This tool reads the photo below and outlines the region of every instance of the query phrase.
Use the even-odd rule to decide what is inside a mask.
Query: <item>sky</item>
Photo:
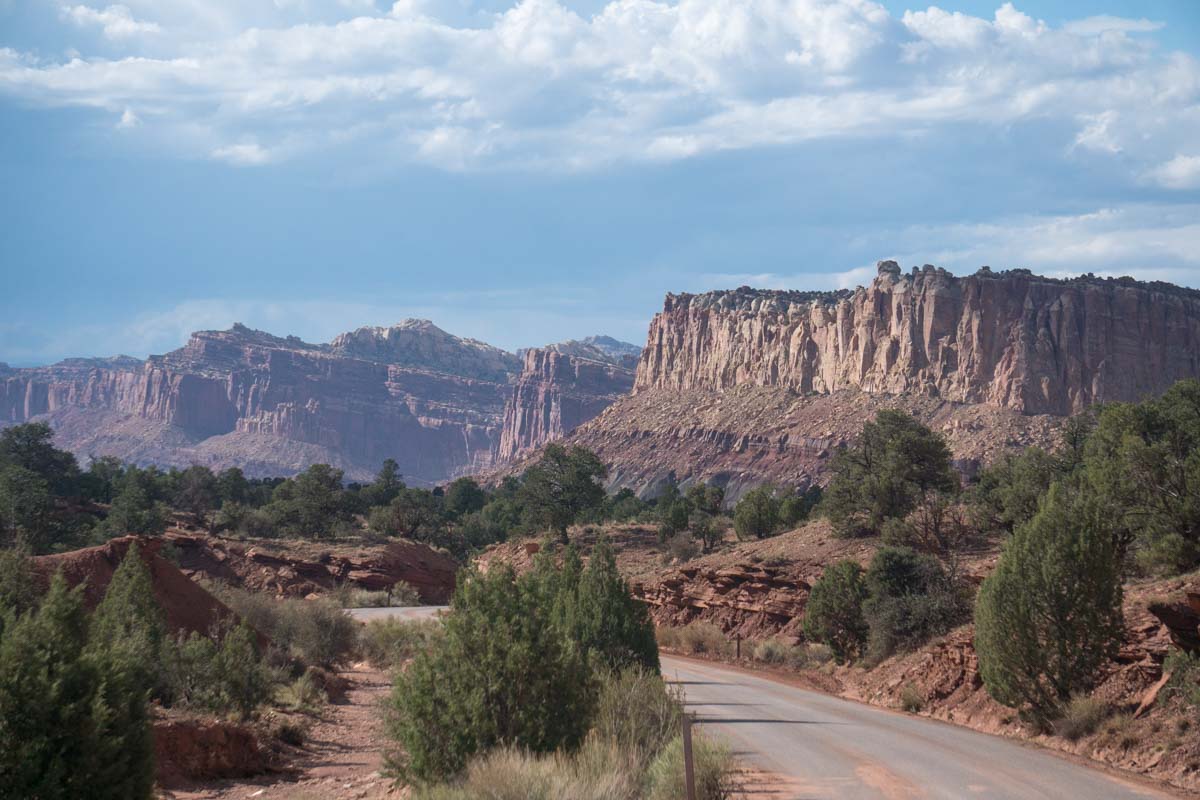
[[[665,293],[738,287],[833,289],[868,283],[880,258],[971,273],[983,264],[1055,275],[1130,275],[1200,288],[1200,2],[1010,2],[946,1],[940,6],[859,0],[148,0],[0,0],[0,360],[15,366],[50,363],[64,357],[162,353],[182,345],[191,331],[242,324],[322,342],[345,330],[419,317],[509,350],[601,333],[641,344]]]

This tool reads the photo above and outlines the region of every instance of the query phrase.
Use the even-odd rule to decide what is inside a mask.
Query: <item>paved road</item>
[[[698,715],[704,729],[728,742],[742,760],[783,779],[785,784],[762,789],[763,800],[963,800],[968,797],[989,800],[1127,800],[1131,798],[1168,798],[1180,796],[1079,764],[1035,747],[915,716],[905,715],[799,688],[710,663],[663,656],[663,677],[681,683],[689,709]],[[429,607],[351,609],[353,616],[363,620],[386,617],[430,618],[443,608]]]
[[[357,608],[348,609],[349,613],[356,619],[365,622],[376,619],[382,619],[392,617],[396,617],[404,619],[419,619],[435,617],[438,613],[446,610],[446,606],[414,606],[412,607],[379,607]]]
[[[834,798],[852,800],[1000,798],[1012,800],[1167,798],[1174,795],[1092,769],[1031,746],[923,718],[896,713],[802,689],[719,666],[663,656],[663,676],[682,685],[688,706],[707,730],[728,742],[744,761],[790,780],[787,786],[763,794],[777,798]]]

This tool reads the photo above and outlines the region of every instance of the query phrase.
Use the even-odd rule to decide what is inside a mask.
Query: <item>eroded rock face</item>
[[[787,387],[802,393],[829,393],[846,388],[888,395],[919,394],[959,403],[984,403],[1028,414],[1070,414],[1099,401],[1132,401],[1163,392],[1179,379],[1200,376],[1200,292],[1162,284],[1086,277],[1064,281],[1040,277],[1021,269],[996,274],[986,269],[962,279],[929,265],[904,275],[895,262],[880,262],[877,277],[868,288],[828,293],[761,291],[747,288],[696,295],[668,295],[662,312],[654,318],[639,366],[635,390],[723,389],[744,385]]]
[[[632,353],[614,348],[606,351],[585,342],[568,342],[558,345],[525,351],[523,369],[506,405],[498,450],[498,462],[505,463],[550,441],[558,439],[593,418],[619,398],[628,394],[633,384]]]
[[[44,418],[55,427],[58,444],[83,456],[112,455],[134,463],[184,467],[197,462],[217,469],[236,465],[255,476],[289,475],[320,461],[344,470],[349,480],[369,480],[386,457],[396,459],[407,482],[426,486],[489,468],[497,459],[560,436],[590,418],[631,387],[638,348],[606,337],[591,337],[530,351],[522,358],[478,341],[451,336],[426,320],[408,320],[389,328],[362,328],[339,336],[327,344],[311,344],[294,337],[278,337],[237,324],[228,330],[195,332],[183,348],[147,359],[70,359],[49,367],[16,370],[0,364],[0,426]]]
[[[0,420],[7,424],[45,417],[57,428],[59,444],[83,455],[106,454],[141,463],[184,466],[199,462],[215,467],[240,466],[253,475],[287,475],[320,460],[345,469],[349,478],[369,479],[385,458],[395,458],[408,481],[428,484],[488,466],[493,461],[516,357],[472,340],[460,340],[423,321],[409,321],[390,329],[364,329],[338,337],[330,345],[313,345],[292,337],[282,338],[236,325],[228,331],[198,331],[182,349],[141,362],[131,359],[70,361],[46,368],[12,370],[0,378]]]

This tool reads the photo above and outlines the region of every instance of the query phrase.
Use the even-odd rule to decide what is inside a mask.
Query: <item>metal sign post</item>
[[[692,739],[692,719],[690,714],[684,712],[682,733],[686,794],[687,800],[696,800]]]

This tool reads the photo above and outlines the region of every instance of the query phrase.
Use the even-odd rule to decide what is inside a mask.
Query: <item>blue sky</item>
[[[147,354],[177,348],[193,329],[248,325],[321,342],[344,330],[417,316],[509,349],[602,332],[640,343],[664,293],[750,285],[836,289],[869,281],[876,259],[938,264],[959,272],[1020,266],[1051,274],[1128,274],[1200,287],[1200,2],[945,2],[941,7],[865,0],[619,0],[612,2],[385,0],[0,0],[0,359],[16,365],[47,363],[69,355]]]

